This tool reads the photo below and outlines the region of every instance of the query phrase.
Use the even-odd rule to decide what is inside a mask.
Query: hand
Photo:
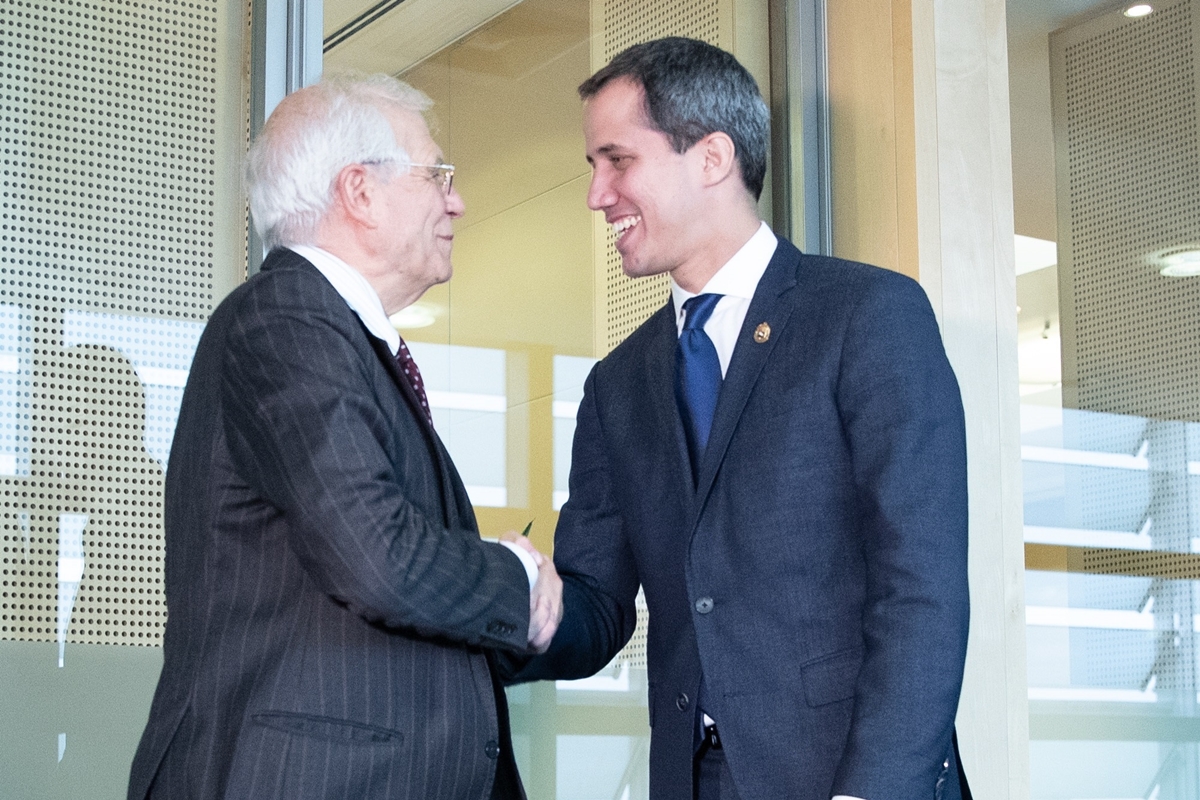
[[[547,651],[563,615],[562,594],[562,581],[552,560],[536,550],[527,538],[511,531],[500,536],[501,540],[510,542],[520,547],[531,555],[538,567],[538,577],[530,593],[530,625],[528,637],[528,643],[531,649],[540,654]]]

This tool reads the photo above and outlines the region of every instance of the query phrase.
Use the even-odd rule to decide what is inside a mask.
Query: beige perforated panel
[[[593,52],[593,69],[599,69],[621,51],[634,44],[666,36],[684,36],[703,40],[728,49],[731,36],[732,0],[661,0],[654,2],[639,0],[593,0],[597,13],[593,14],[594,24],[602,27],[602,45]],[[610,352],[669,299],[669,282],[666,275],[637,279],[626,278],[621,268],[621,258],[615,247],[615,236],[609,229],[596,265],[603,275],[603,315],[598,345],[602,356]]]
[[[1175,249],[1200,247],[1200,133],[1197,123],[1197,2],[1158,3],[1149,18],[1130,20],[1116,12],[1052,36],[1059,206],[1060,280],[1063,326],[1064,404],[1078,408],[1170,419],[1200,420],[1200,278],[1162,277],[1155,255]]]
[[[604,9],[603,26],[603,63],[607,63],[615,55],[631,45],[667,36],[683,36],[703,40],[715,45],[722,45],[722,26],[724,7],[729,4],[720,0],[657,0],[653,3],[642,0],[602,0]]]
[[[219,180],[229,172],[217,165],[218,57],[240,64],[242,52],[219,53],[217,0],[111,0],[8,0],[0,5],[0,120],[3,215],[0,219],[0,494],[0,639],[149,644],[159,643],[165,615],[162,587],[162,469],[196,339],[214,300],[214,229],[218,194],[231,190]]]

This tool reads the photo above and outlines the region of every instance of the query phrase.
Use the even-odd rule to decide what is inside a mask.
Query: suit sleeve
[[[573,442],[568,501],[562,509],[556,530],[554,560],[563,580],[564,617],[548,652],[531,660],[510,660],[503,671],[510,682],[556,679],[575,679],[591,676],[607,665],[628,641],[636,626],[636,597],[639,581],[633,557],[611,489],[610,465],[604,451],[601,420],[597,408],[595,367],[586,382]]]
[[[504,548],[482,541],[474,531],[447,529],[441,518],[431,518],[422,508],[441,508],[441,499],[423,506],[412,499],[418,483],[426,498],[438,484],[427,443],[417,434],[396,454],[394,420],[388,421],[374,392],[367,349],[353,340],[363,332],[347,323],[354,320],[289,297],[279,288],[248,295],[229,333],[221,389],[225,433],[237,473],[287,518],[288,544],[313,580],[332,598],[374,624],[472,645],[525,650],[529,619],[529,585],[519,559]]]
[[[869,798],[931,796],[950,741],[962,680],[969,616],[967,576],[967,495],[965,425],[957,381],[945,355],[934,315],[919,284],[891,273],[869,290],[851,315],[837,381],[837,403],[850,450],[859,505],[867,581],[863,618],[864,658],[857,682],[851,730],[834,785],[834,793]]]

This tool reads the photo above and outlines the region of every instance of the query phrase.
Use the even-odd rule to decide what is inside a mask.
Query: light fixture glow
[[[438,309],[433,305],[417,302],[390,316],[389,320],[394,328],[399,330],[424,328],[434,324],[438,315]]]
[[[1016,274],[1020,275],[1057,265],[1057,247],[1055,242],[1016,234],[1014,238]]]
[[[1133,18],[1139,18],[1147,16],[1153,13],[1153,7],[1148,4],[1141,3],[1128,6],[1123,13],[1126,17]]]
[[[1187,249],[1168,253],[1161,256],[1159,262],[1162,266],[1160,274],[1167,277],[1195,277],[1200,276],[1200,249]]]

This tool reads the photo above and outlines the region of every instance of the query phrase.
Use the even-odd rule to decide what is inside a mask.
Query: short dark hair
[[[628,78],[639,84],[644,91],[646,111],[653,126],[666,135],[677,153],[683,153],[705,136],[717,131],[727,134],[733,142],[744,185],[757,201],[763,188],[769,139],[769,110],[753,77],[730,53],[702,41],[680,37],[668,37],[632,46],[618,54],[610,63],[580,85],[579,94],[584,101],[593,98],[607,83],[620,78]]]

